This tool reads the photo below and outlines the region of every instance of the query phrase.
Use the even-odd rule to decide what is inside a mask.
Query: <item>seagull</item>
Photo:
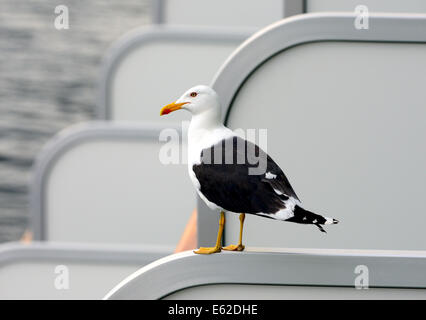
[[[277,220],[317,226],[321,232],[325,232],[322,225],[338,223],[338,220],[320,215],[304,209],[299,199],[282,170],[259,146],[241,137],[228,128],[224,126],[221,120],[221,107],[217,93],[212,88],[202,85],[198,85],[185,92],[178,100],[163,107],[159,115],[165,115],[178,110],[185,110],[191,113],[192,117],[188,130],[188,170],[189,176],[198,194],[210,209],[220,211],[219,228],[215,247],[202,247],[193,252],[200,254],[209,254],[216,253],[222,250],[237,251],[243,251],[245,247],[242,243],[243,227],[246,214],[252,214]],[[239,214],[240,228],[238,244],[221,247],[222,237],[225,222],[225,212]],[[254,170],[261,167],[258,163],[264,159],[264,170]]]

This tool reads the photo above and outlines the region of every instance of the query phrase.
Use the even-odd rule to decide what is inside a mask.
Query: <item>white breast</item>
[[[195,128],[191,128],[191,125],[188,131],[188,167],[192,169],[192,165],[201,163],[201,153],[203,149],[207,149],[216,144],[222,140],[235,136],[233,131],[223,126],[208,130]]]
[[[194,164],[201,164],[201,154],[202,150],[210,147],[224,139],[227,139],[236,135],[230,130],[222,125],[213,129],[209,130],[194,128],[189,127],[188,134],[188,173],[191,180],[194,186],[201,198],[207,205],[210,209],[215,210],[221,210],[223,209],[208,200],[200,191],[201,187],[199,182],[193,170]]]

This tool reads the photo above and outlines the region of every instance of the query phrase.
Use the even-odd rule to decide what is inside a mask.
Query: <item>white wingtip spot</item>
[[[338,220],[332,218],[326,217],[324,217],[326,220],[324,224],[337,224],[338,222]]]
[[[267,179],[274,179],[278,176],[274,174],[273,174],[270,172],[266,172],[265,177]]]
[[[274,189],[273,189],[275,192],[276,193],[279,195],[280,195],[284,194],[278,190]]]

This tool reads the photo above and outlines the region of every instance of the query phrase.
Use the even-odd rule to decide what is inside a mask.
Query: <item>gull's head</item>
[[[199,85],[189,89],[177,100],[163,107],[160,112],[160,115],[165,115],[177,110],[183,109],[189,111],[193,115],[208,114],[212,116],[220,116],[220,105],[219,101],[218,96],[215,91],[211,88],[207,86],[203,85]]]

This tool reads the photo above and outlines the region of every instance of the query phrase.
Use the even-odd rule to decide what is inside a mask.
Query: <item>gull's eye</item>
[[[197,95],[197,93],[195,92],[191,92],[190,95],[192,97],[196,97]]]

